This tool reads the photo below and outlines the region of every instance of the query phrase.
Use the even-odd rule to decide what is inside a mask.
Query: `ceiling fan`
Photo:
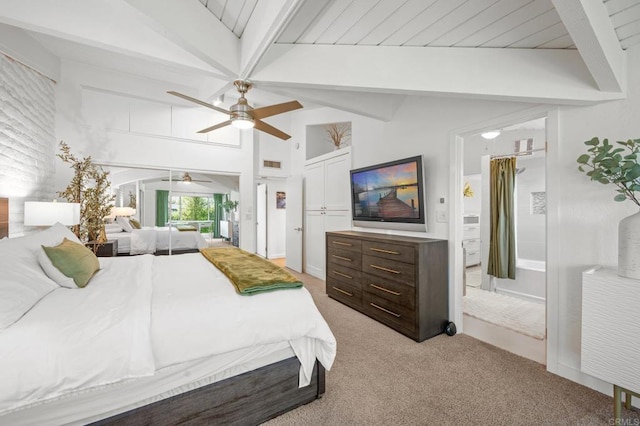
[[[183,183],[200,182],[204,182],[209,183],[212,181],[205,180],[201,180],[193,179],[188,172],[185,172],[182,177],[183,178],[175,179],[162,179],[162,181],[183,182]]]
[[[203,101],[191,97],[174,91],[168,91],[167,93],[215,110],[229,115],[230,119],[226,121],[198,131],[198,133],[205,133],[230,125],[242,129],[255,128],[284,140],[288,140],[291,136],[268,124],[262,121],[262,119],[279,114],[301,108],[303,106],[297,101],[292,101],[253,109],[248,103],[245,95],[252,86],[250,82],[242,80],[235,80],[234,84],[240,95],[237,103],[231,106],[229,110],[224,109]]]

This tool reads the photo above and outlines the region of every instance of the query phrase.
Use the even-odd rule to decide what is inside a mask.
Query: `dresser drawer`
[[[344,250],[348,250],[352,251],[361,252],[361,244],[362,244],[360,240],[344,237],[339,237],[331,235],[327,235],[327,248],[338,248]]]
[[[341,302],[353,307],[361,308],[362,293],[359,287],[349,285],[339,281],[329,278],[326,280],[326,293],[331,297]]]
[[[329,263],[327,266],[327,270],[326,279],[328,280],[331,278],[347,284],[361,288],[360,282],[361,282],[362,273],[360,270],[356,270],[337,265],[333,263]]]
[[[362,265],[362,257],[360,253],[355,251],[345,250],[329,246],[327,257],[327,262],[348,267],[349,268],[360,270]]]
[[[362,271],[366,273],[380,277],[389,280],[406,284],[415,287],[415,265],[367,255],[363,255],[363,260]]]
[[[382,242],[362,241],[362,253],[364,254],[407,263],[415,263],[415,250],[413,246],[407,246],[395,244],[391,244],[386,242]]]
[[[415,311],[389,301],[366,292],[362,292],[362,305],[365,313],[379,321],[395,329],[399,329],[411,333],[415,332]]]
[[[412,310],[415,308],[415,287],[412,287],[405,284],[397,283],[387,280],[382,279],[376,276],[368,274],[364,274],[362,281],[362,290],[392,302],[406,307]]]

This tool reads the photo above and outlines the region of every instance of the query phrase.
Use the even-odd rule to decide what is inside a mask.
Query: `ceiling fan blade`
[[[288,140],[291,136],[268,124],[260,120],[256,119],[254,128],[270,134],[274,136],[284,140]]]
[[[291,101],[283,103],[254,109],[250,112],[255,119],[261,119],[282,113],[298,109],[304,107],[297,101]]]
[[[226,120],[228,121],[223,122],[207,128],[201,130],[196,133],[206,133],[226,126],[231,124],[231,120]]]
[[[229,114],[230,114],[230,111],[218,107],[211,104],[183,94],[173,91],[168,91],[167,93],[181,98],[191,102],[193,102],[205,107],[215,110],[222,113]]]

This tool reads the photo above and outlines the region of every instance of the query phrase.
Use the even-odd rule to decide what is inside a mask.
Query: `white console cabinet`
[[[611,268],[597,267],[584,272],[582,278],[582,325],[581,368],[583,372],[614,385],[614,411],[616,418],[620,417],[621,392],[625,392],[627,407],[631,402],[631,394],[639,395],[640,388],[640,280],[618,276],[616,269]]]

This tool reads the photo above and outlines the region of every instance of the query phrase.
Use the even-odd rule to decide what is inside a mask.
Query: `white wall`
[[[545,175],[545,157],[527,159],[523,157],[517,157],[517,167],[525,170],[516,176],[516,241],[518,258],[546,261],[546,214],[534,214],[531,209],[532,193],[537,192],[546,192]]]
[[[463,183],[468,182],[472,190],[474,195],[471,197],[463,197],[464,207],[464,214],[480,214],[481,210],[481,202],[483,193],[481,184],[482,178],[482,174],[473,174],[471,175],[465,175],[463,178]]]
[[[577,170],[576,158],[587,151],[583,142],[595,136],[617,140],[640,138],[640,50],[637,46],[628,50],[628,99],[584,107],[562,107],[558,112],[558,141],[557,152],[548,164],[547,186],[548,208],[557,211],[557,232],[548,234],[548,246],[555,248],[550,260],[557,262],[557,288],[547,288],[547,294],[553,293],[557,300],[560,313],[558,319],[558,333],[557,370],[567,375],[574,374],[580,366],[581,288],[581,272],[592,265],[617,265],[617,236],[618,222],[626,216],[638,211],[638,206],[628,201],[621,203],[614,202],[615,188],[590,181],[585,175]]]
[[[0,197],[7,197],[9,201],[9,236],[18,236],[24,232],[24,201],[29,200],[51,201],[55,197],[54,186],[54,152],[56,145],[54,131],[55,109],[55,85],[53,81],[21,63],[0,54],[0,130]]]
[[[189,92],[183,88],[167,87],[166,83],[93,67],[79,63],[62,61],[62,78],[58,88],[57,99],[56,133],[58,138],[66,141],[77,156],[91,155],[97,163],[131,167],[142,166],[174,170],[193,170],[211,173],[240,174],[240,228],[250,230],[256,228],[253,207],[255,201],[254,176],[254,155],[253,132],[233,129],[239,136],[239,142],[231,147],[178,138],[166,133],[167,110],[162,105],[170,106],[173,97],[166,94],[167,90],[174,89]],[[89,124],[85,118],[95,116],[85,103],[86,86],[111,93],[129,94],[131,103],[137,105],[138,111],[135,115],[124,111],[124,103],[121,112],[132,120],[129,130]],[[255,232],[240,232],[240,246],[249,251],[255,251]],[[72,176],[62,168],[57,168],[56,173],[56,187],[64,187]],[[193,127],[201,128],[212,123],[202,123],[197,114],[192,120]],[[103,121],[107,123],[123,121],[117,117],[103,117]],[[140,99],[149,101],[147,110]],[[147,133],[159,129],[156,135]],[[95,101],[88,104],[95,106]]]

